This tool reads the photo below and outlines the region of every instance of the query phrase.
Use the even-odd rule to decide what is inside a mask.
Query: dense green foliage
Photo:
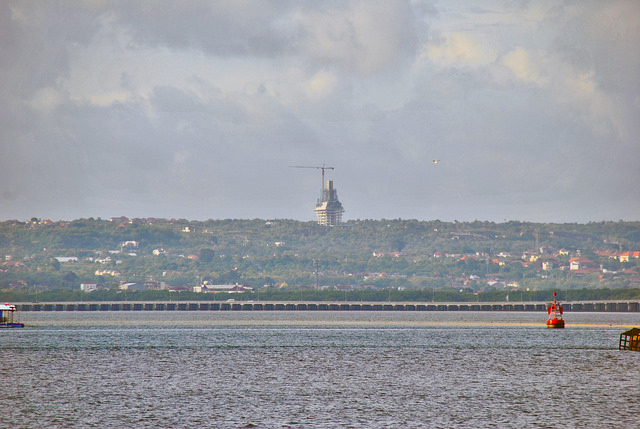
[[[191,292],[172,293],[167,291],[136,291],[100,290],[89,293],[84,293],[78,290],[50,289],[37,292],[26,290],[13,290],[2,292],[2,299],[11,302],[111,301],[222,301],[233,300],[237,302],[248,301],[258,302],[267,301],[309,302],[313,301],[336,302],[344,301],[355,302],[499,302],[509,301],[513,303],[551,300],[550,290],[526,291],[502,290],[495,289],[476,293],[466,290],[460,291],[449,288],[435,290],[425,289],[399,290],[395,289],[338,291],[334,289],[318,290],[307,289],[289,290],[269,288],[260,290],[252,294],[203,294]],[[640,300],[640,288],[633,289],[579,289],[558,291],[557,298],[562,301],[623,300]]]
[[[545,290],[622,289],[637,288],[638,258],[622,263],[614,257],[601,255],[640,249],[640,222],[604,222],[584,224],[538,224],[522,222],[454,222],[403,220],[351,220],[338,227],[326,228],[313,223],[288,220],[218,220],[198,221],[149,219],[123,222],[94,219],[83,219],[67,222],[42,222],[34,219],[29,222],[7,221],[0,223],[0,255],[5,259],[0,267],[0,287],[2,299],[49,294],[76,299],[80,282],[96,282],[108,290],[92,292],[92,299],[105,295],[114,300],[119,282],[155,280],[174,286],[191,287],[198,283],[251,285],[265,299],[300,295],[301,288],[306,299],[312,299],[315,293],[328,299],[387,300],[390,293],[403,293],[398,299],[448,300],[453,293],[456,300],[477,300],[479,290],[484,296],[514,294]],[[594,262],[598,272],[576,274],[566,269],[569,259],[579,255]],[[533,264],[523,255],[538,254],[541,247],[554,257],[555,269],[542,271],[539,263]],[[344,292],[332,289],[337,285],[349,285],[358,290]],[[317,279],[319,287],[328,286],[330,290],[313,291]],[[55,259],[76,256],[76,262]],[[503,286],[497,286],[488,280],[499,280]]]

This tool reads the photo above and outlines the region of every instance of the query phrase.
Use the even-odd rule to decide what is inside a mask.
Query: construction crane
[[[324,162],[322,166],[289,166],[292,168],[305,168],[320,169],[322,173],[322,190],[324,193],[325,187],[325,170],[332,170],[335,168],[333,167],[326,167]]]

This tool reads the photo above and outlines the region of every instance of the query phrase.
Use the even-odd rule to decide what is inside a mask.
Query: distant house
[[[142,283],[134,282],[129,282],[127,283],[123,283],[119,285],[119,289],[121,290],[130,291],[144,291],[148,288]]]
[[[120,276],[120,272],[113,270],[96,270],[95,273],[96,276],[102,276],[109,275],[115,277],[116,277]]]
[[[521,258],[526,261],[534,262],[538,260],[540,256],[537,252],[529,250],[527,250],[522,254]]]
[[[210,284],[205,284],[194,287],[194,292],[201,293],[228,293],[237,286],[234,284],[220,284],[216,285]]]
[[[97,284],[95,283],[81,283],[80,288],[82,291],[87,292],[91,292],[96,290],[97,288]]]
[[[553,269],[554,267],[554,261],[552,260],[545,260],[543,261],[542,262],[542,270],[547,271],[549,271]]]
[[[616,252],[605,250],[594,250],[594,252],[597,256],[601,258],[618,259],[618,256]]]
[[[193,287],[193,292],[198,293],[205,293],[207,292],[207,288],[206,285],[197,285]]]
[[[247,285],[231,284],[212,285],[208,284],[203,284],[192,287],[195,293],[238,293],[253,292],[253,288]]]
[[[618,256],[619,262],[629,262],[631,258],[632,259],[636,259],[640,258],[640,251],[625,251],[627,252],[620,253]]]
[[[157,281],[149,280],[151,281],[147,281],[143,282],[144,286],[146,287],[146,290],[166,290],[167,286],[165,282]]]
[[[553,257],[547,254],[548,255],[543,255],[539,260],[540,264],[541,262],[541,267],[543,271],[548,271],[553,270],[557,265],[558,267],[558,260]]]
[[[56,260],[61,263],[71,263],[78,262],[78,257],[74,256],[70,256],[72,257],[55,257]]]
[[[153,290],[166,290],[167,286],[165,282],[151,281],[146,281],[144,282],[122,282],[119,286],[119,290],[134,290],[138,291]]]
[[[573,258],[569,260],[569,269],[572,271],[582,270],[587,268],[591,268],[595,267],[596,264],[592,261],[586,258],[576,257],[578,258]]]
[[[253,288],[251,286],[245,285],[237,285],[228,292],[230,293],[238,293],[253,292]]]

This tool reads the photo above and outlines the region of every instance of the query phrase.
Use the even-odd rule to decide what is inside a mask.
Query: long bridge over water
[[[518,303],[500,302],[451,302],[447,303],[425,302],[301,302],[263,301],[228,301],[119,301],[45,302],[16,303],[17,309],[23,311],[78,311],[82,312],[117,311],[524,311],[528,312],[537,311],[546,311],[547,302],[522,302]],[[640,312],[640,301],[613,301],[579,301],[562,303],[565,312]]]

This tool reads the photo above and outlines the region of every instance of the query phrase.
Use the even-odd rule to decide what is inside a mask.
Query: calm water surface
[[[616,313],[568,313],[566,330],[546,330],[544,313],[460,312],[164,312],[22,313],[27,328],[0,331],[2,345],[0,409],[5,427],[181,428],[186,427],[236,428],[489,428],[580,428],[637,427],[640,409],[640,353],[617,351],[619,333],[631,326],[640,326],[640,314]]]

